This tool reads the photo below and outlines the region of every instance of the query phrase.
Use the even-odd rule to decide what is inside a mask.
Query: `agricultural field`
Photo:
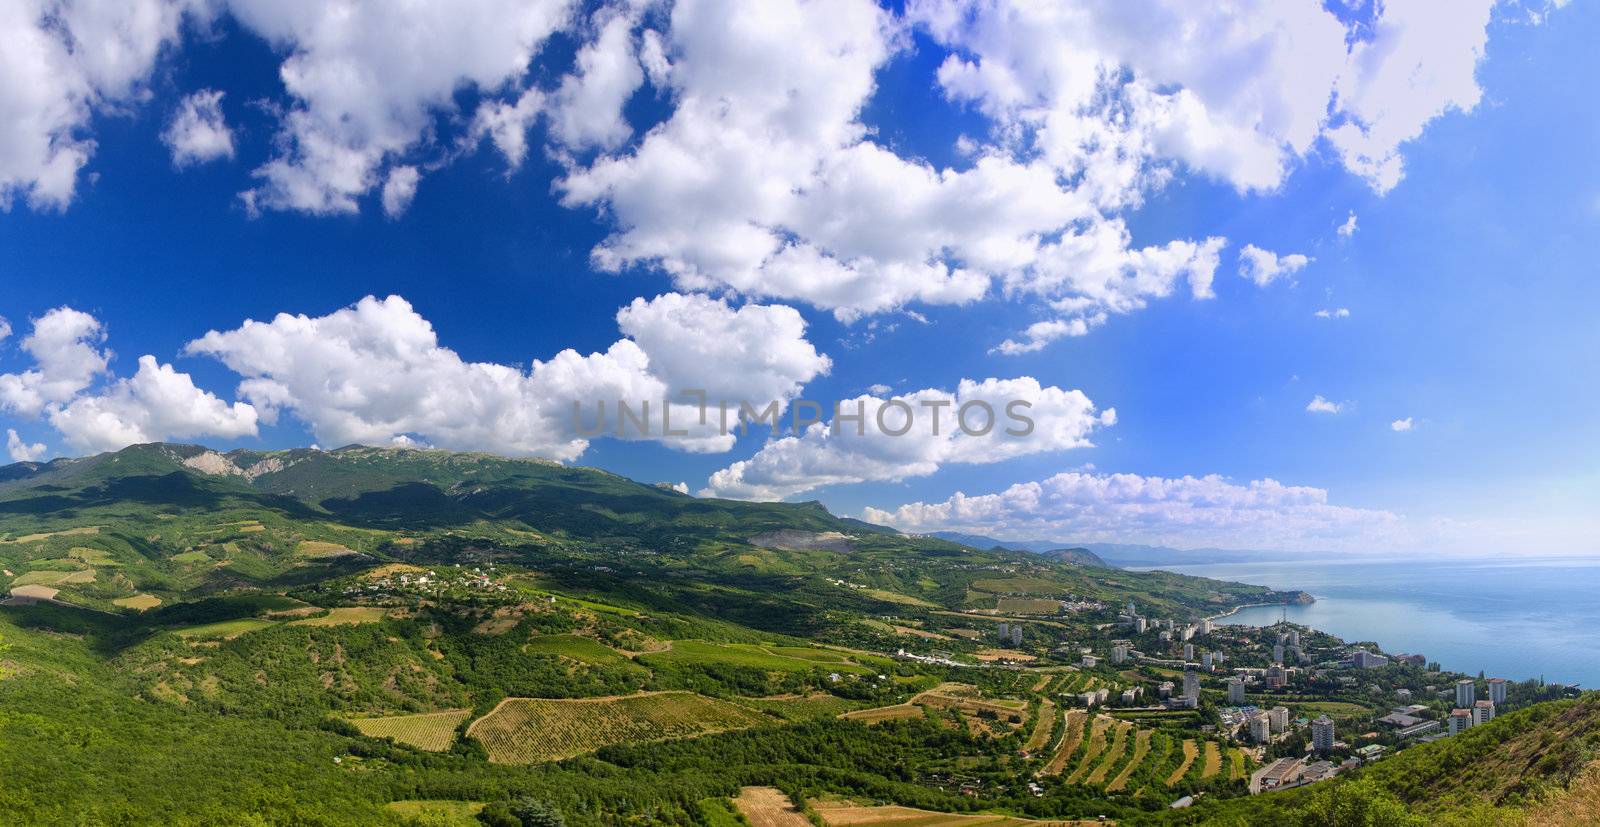
[[[336,543],[306,540],[300,542],[296,548],[296,554],[303,557],[313,558],[336,557],[355,553],[351,549]]]
[[[891,720],[917,718],[924,717],[925,713],[923,707],[913,704],[907,703],[852,711],[839,716],[845,719],[863,721],[870,724]]]
[[[1213,741],[1206,741],[1204,747],[1204,756],[1201,774],[1201,778],[1210,778],[1218,774],[1222,768],[1222,753],[1218,744]]]
[[[143,611],[153,608],[162,604],[162,599],[153,595],[142,593],[128,597],[112,600],[113,604],[120,607]]]
[[[759,698],[737,698],[738,703],[787,721],[797,721],[836,717],[845,717],[860,707],[861,703],[825,693],[815,693],[805,696],[790,696]]]
[[[872,597],[881,601],[925,608],[937,608],[936,604],[912,596],[890,591],[872,588],[860,589],[859,593]]]
[[[328,614],[291,621],[288,625],[325,626],[371,623],[382,621],[387,613],[386,609],[379,607],[340,607],[329,609]]]
[[[1083,754],[1072,773],[1066,779],[1068,784],[1076,784],[1084,781],[1088,773],[1092,771],[1098,760],[1107,747],[1110,732],[1115,720],[1104,716],[1097,716],[1090,724],[1086,743]]]
[[[492,761],[499,763],[532,763],[558,760],[583,754],[608,745],[690,737],[774,722],[774,718],[740,705],[687,692],[660,692],[614,697],[570,700],[509,698],[469,727],[467,734],[483,743]]]
[[[849,661],[843,654],[827,650],[798,647],[765,647],[752,644],[721,644],[698,640],[680,640],[674,642],[670,650],[642,655],[638,659],[647,665],[658,663],[671,664],[678,662],[716,663],[753,668],[773,672],[808,672],[818,669],[871,675],[875,669]]]
[[[1068,827],[1079,822],[1057,820],[1041,821],[997,814],[963,814],[943,813],[901,806],[867,806],[845,801],[833,802],[812,802],[812,808],[827,827]]]
[[[371,718],[346,719],[366,736],[380,738],[391,738],[397,742],[423,750],[441,752],[449,749],[455,738],[455,729],[471,713],[467,708],[429,713]]]
[[[740,814],[754,827],[811,827],[811,822],[782,791],[769,787],[744,787],[733,801]]]
[[[1120,772],[1112,780],[1107,786],[1108,791],[1117,791],[1126,787],[1130,778],[1150,753],[1151,741],[1155,731],[1142,729],[1137,731],[1134,741],[1134,750],[1132,756]]]
[[[1042,775],[1059,775],[1076,752],[1084,735],[1088,714],[1080,710],[1065,710],[1063,718],[1062,734],[1052,755],[1040,773]]]
[[[212,639],[216,638],[229,639],[274,625],[272,621],[260,619],[248,618],[244,619],[229,620],[183,628],[174,630],[175,634],[188,639]]]
[[[1033,754],[1044,748],[1048,745],[1057,717],[1055,713],[1055,704],[1046,698],[1041,703],[1035,715],[1034,725],[1029,737],[1023,748],[1026,753]]]
[[[1165,781],[1166,786],[1170,787],[1176,785],[1188,773],[1200,754],[1200,747],[1194,739],[1184,739],[1182,743],[1182,759],[1179,765]]]
[[[997,600],[996,610],[1002,613],[1030,615],[1053,615],[1059,612],[1062,604],[1057,599],[1002,597]]]
[[[586,663],[603,665],[618,666],[630,663],[630,659],[613,649],[593,639],[574,635],[544,635],[531,638],[524,648],[527,653],[565,657]]]
[[[405,819],[411,819],[415,823],[430,825],[430,827],[480,827],[481,823],[476,816],[484,809],[484,803],[447,800],[402,800],[385,804],[385,809]]]
[[[1093,716],[1082,710],[1069,708],[1063,715],[1065,725],[1038,774],[1042,776],[1065,776],[1066,783],[1105,788],[1108,792],[1133,791],[1137,793],[1164,784],[1169,788],[1185,778],[1199,779],[1203,757],[1202,743],[1209,750],[1216,750],[1219,763],[1224,756],[1216,742],[1180,741],[1159,730],[1142,728],[1133,723],[1102,714]],[[1241,752],[1239,759],[1243,767],[1245,758]]]

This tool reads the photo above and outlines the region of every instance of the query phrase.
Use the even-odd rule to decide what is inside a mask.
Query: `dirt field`
[[[777,789],[769,787],[745,787],[733,801],[740,813],[755,827],[811,827],[811,823],[786,795]]]

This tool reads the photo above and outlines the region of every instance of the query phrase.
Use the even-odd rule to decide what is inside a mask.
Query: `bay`
[[[1399,559],[1383,560],[1351,558],[1191,565],[1154,567],[1180,573],[1308,592],[1318,599],[1309,605],[1249,607],[1223,619],[1222,623],[1264,626],[1284,618],[1352,641],[1373,641],[1389,652],[1421,653],[1450,670],[1520,680],[1543,677],[1548,682],[1600,687],[1600,558]]]

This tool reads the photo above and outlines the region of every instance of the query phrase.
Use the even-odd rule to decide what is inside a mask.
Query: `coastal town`
[[[898,647],[896,657],[933,666],[1029,671],[1065,668],[1079,676],[1047,700],[1097,718],[1155,727],[1183,736],[1215,740],[1224,752],[1236,750],[1250,770],[1239,779],[1250,795],[1314,784],[1387,757],[1410,746],[1449,738],[1519,707],[1542,701],[1578,695],[1578,687],[1446,671],[1419,652],[1386,652],[1373,642],[1350,643],[1308,627],[1283,621],[1262,627],[1228,624],[1226,615],[1187,619],[1159,615],[1131,603],[1113,608],[1072,596],[1052,606],[1034,605],[1035,615],[996,622],[975,655],[930,645]],[[1170,806],[1189,807],[1202,792],[1177,796]]]

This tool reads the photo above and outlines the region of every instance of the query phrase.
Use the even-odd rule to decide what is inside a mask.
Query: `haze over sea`
[[[1600,652],[1595,636],[1600,627],[1600,558],[1429,559],[1407,561],[1359,559],[1229,563],[1156,567],[1181,573],[1311,592],[1318,601],[1304,606],[1246,608],[1222,621],[1228,623],[1269,626],[1286,613],[1289,621],[1316,628],[1350,641],[1375,641],[1387,652],[1421,653],[1450,670],[1521,680],[1543,676],[1546,681],[1600,688]]]

